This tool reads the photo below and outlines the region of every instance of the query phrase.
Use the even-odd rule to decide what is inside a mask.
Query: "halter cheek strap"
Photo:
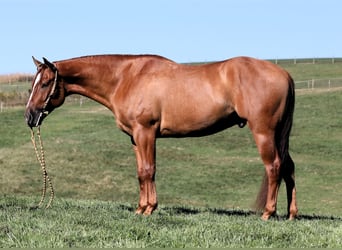
[[[46,113],[47,111],[45,109],[50,101],[55,92],[56,87],[57,85],[58,71],[56,69],[55,73],[55,76],[53,85],[48,96],[48,97],[45,102],[43,108],[43,113]]]

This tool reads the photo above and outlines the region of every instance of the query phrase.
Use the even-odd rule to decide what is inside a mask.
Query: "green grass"
[[[301,217],[294,222],[287,221],[282,217],[266,222],[260,220],[259,216],[248,211],[240,210],[202,208],[187,206],[163,206],[152,216],[146,217],[133,215],[134,206],[126,203],[116,203],[99,201],[58,199],[52,208],[48,210],[32,210],[28,205],[35,202],[33,198],[5,197],[0,202],[1,209],[7,213],[0,213],[0,246],[5,247],[45,247],[150,247],[274,247],[278,248],[327,247],[340,247],[342,243],[342,219],[337,217],[309,216]]]
[[[295,119],[290,147],[296,166],[297,196],[301,219],[291,223],[284,219],[286,212],[285,191],[282,185],[279,196],[278,213],[280,217],[264,223],[250,209],[258,190],[264,170],[250,133],[248,129],[232,128],[210,137],[179,139],[160,139],[157,144],[157,184],[160,206],[154,215],[148,218],[134,215],[134,210],[138,200],[138,188],[135,170],[135,161],[128,137],[115,128],[114,119],[109,111],[92,102],[88,102],[82,106],[67,104],[56,111],[47,118],[42,128],[42,135],[46,153],[47,167],[55,188],[56,196],[52,209],[30,210],[39,201],[42,182],[40,167],[35,158],[28,129],[23,118],[23,109],[14,109],[1,113],[0,142],[0,160],[2,176],[0,190],[0,245],[6,247],[52,247],[83,246],[140,247],[144,246],[167,247],[227,246],[236,247],[341,247],[342,231],[341,225],[342,215],[341,155],[342,127],[341,111],[342,91],[298,92]]]
[[[235,127],[209,137],[178,139],[160,139],[157,143],[157,188],[160,207],[151,217],[135,216],[134,212],[138,199],[138,187],[134,155],[131,148],[129,137],[117,129],[112,114],[100,105],[89,101],[80,106],[70,102],[53,112],[43,123],[42,132],[48,171],[54,185],[56,196],[52,209],[31,210],[30,206],[37,204],[40,198],[42,183],[40,166],[35,158],[29,131],[23,117],[24,107],[7,109],[0,114],[0,247],[208,247],[340,247],[342,243],[342,187],[341,156],[342,136],[342,89],[325,89],[297,91],[296,106],[293,129],[290,144],[290,151],[296,164],[297,195],[300,218],[292,223],[285,220],[286,206],[284,185],[280,191],[278,205],[279,217],[265,223],[250,210],[259,188],[264,170],[249,130]],[[341,65],[331,73],[330,68],[338,64],[316,67],[311,64],[284,65],[296,79],[307,79],[319,69],[318,77],[342,77]]]

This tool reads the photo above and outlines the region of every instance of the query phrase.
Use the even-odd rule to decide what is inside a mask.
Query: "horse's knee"
[[[276,182],[280,181],[281,177],[280,170],[281,170],[280,165],[281,167],[280,160],[276,158],[271,164],[265,164],[265,167],[267,175],[269,179],[269,182],[276,181]]]
[[[153,181],[155,177],[155,166],[153,165],[144,165],[146,166],[138,167],[137,172],[139,181],[143,182],[144,181]]]

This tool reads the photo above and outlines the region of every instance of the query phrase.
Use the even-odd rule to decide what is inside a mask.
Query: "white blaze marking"
[[[26,106],[27,108],[29,104],[30,103],[34,93],[36,87],[41,78],[41,74],[40,72],[37,76],[32,89],[29,99]]]

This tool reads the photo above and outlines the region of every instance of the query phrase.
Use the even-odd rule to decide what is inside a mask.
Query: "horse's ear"
[[[43,58],[44,64],[48,66],[52,71],[57,71],[57,69],[54,64],[50,62],[44,57]]]
[[[35,58],[32,56],[33,61],[37,68],[41,65],[43,64],[43,63],[39,61]]]

